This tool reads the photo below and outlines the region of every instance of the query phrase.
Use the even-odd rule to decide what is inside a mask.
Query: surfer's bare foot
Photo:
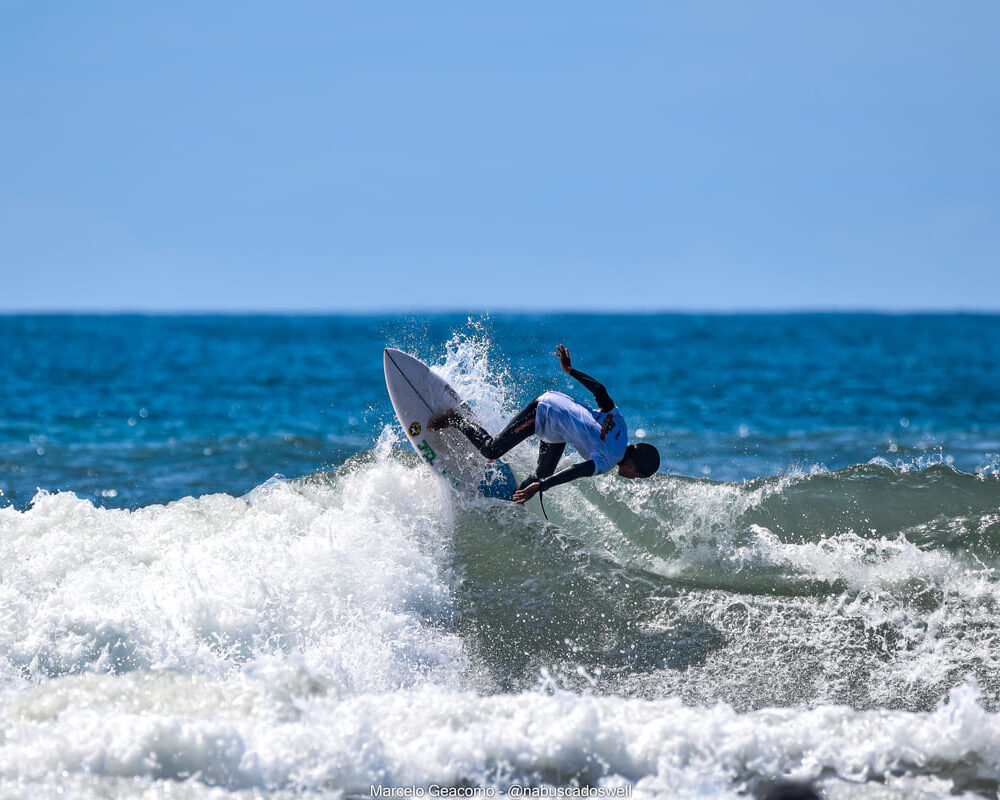
[[[432,418],[427,425],[428,429],[433,430],[441,430],[454,424],[460,419],[460,415],[456,409],[451,409]]]

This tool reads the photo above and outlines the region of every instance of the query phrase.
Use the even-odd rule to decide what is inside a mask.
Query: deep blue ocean
[[[354,453],[370,448],[392,415],[381,370],[381,348],[395,345],[432,364],[445,362],[446,344],[457,335],[484,341],[515,408],[543,391],[558,388],[589,400],[588,393],[561,373],[552,352],[556,343],[566,343],[578,366],[605,383],[635,429],[662,450],[664,472],[735,482],[820,465],[832,470],[881,458],[892,464],[943,461],[967,472],[991,470],[1000,454],[1000,316],[816,314],[770,315],[564,315],[454,315],[369,317],[181,316],[0,316],[0,341],[6,354],[0,399],[0,487],[8,501],[23,507],[37,490],[68,490],[104,506],[136,507],[215,491],[241,495],[276,473],[291,477],[340,465]]]
[[[840,314],[737,315],[445,314],[378,316],[0,316],[0,708],[0,796],[16,798],[360,798],[389,788],[431,798],[443,789],[514,798],[515,786],[644,798],[747,798],[777,778],[813,781],[830,800],[998,796],[1000,772],[1000,316]],[[388,403],[381,363],[385,345],[411,352],[442,374],[494,432],[527,401],[549,388],[588,397],[560,368],[553,349],[567,344],[575,366],[605,383],[637,438],[659,446],[661,473],[643,482],[603,475],[546,492],[548,521],[506,501],[457,495],[411,451]],[[531,440],[505,457],[521,475],[535,460]]]

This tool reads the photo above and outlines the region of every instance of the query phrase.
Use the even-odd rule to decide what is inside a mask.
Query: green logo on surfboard
[[[437,455],[429,443],[425,439],[418,447],[418,449],[422,454],[428,464],[433,464],[434,461]]]

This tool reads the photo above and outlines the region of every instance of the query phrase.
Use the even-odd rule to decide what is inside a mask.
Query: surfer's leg
[[[538,480],[546,478],[552,475],[566,447],[565,443],[558,443],[540,442],[537,462],[535,472],[523,480],[518,488],[522,489]]]
[[[518,413],[496,437],[490,436],[488,432],[474,423],[460,416],[452,422],[452,425],[462,431],[483,456],[489,459],[498,458],[526,439],[534,433],[537,400],[533,400]]]

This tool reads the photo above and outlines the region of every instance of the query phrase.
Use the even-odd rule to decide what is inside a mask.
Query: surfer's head
[[[660,457],[656,448],[652,445],[645,443],[631,444],[626,448],[624,456],[618,465],[618,472],[620,476],[627,478],[646,478],[656,473],[660,464]]]

